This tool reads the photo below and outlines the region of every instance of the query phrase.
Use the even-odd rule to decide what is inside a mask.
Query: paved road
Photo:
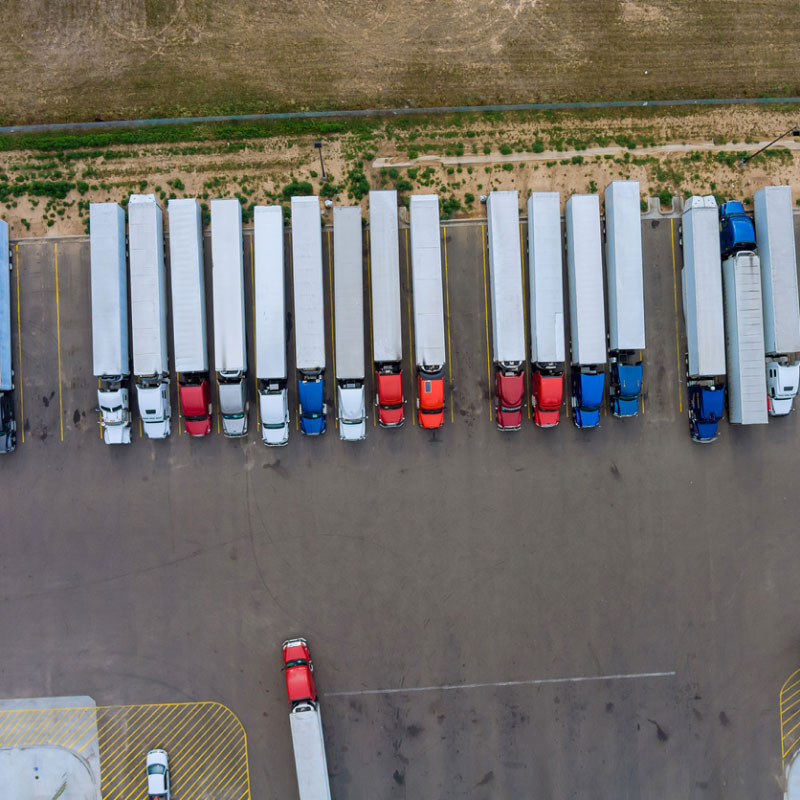
[[[578,432],[567,420],[557,430],[500,434],[490,418],[482,225],[446,225],[452,380],[447,426],[435,435],[422,432],[411,420],[398,432],[369,427],[366,442],[347,447],[332,427],[322,440],[303,439],[293,430],[289,447],[269,452],[258,439],[252,402],[249,439],[233,442],[215,433],[203,442],[175,433],[167,443],[135,438],[130,448],[106,448],[98,435],[90,354],[88,242],[67,239],[56,242],[20,243],[14,257],[19,294],[24,444],[0,465],[5,502],[0,547],[0,635],[5,643],[0,679],[7,697],[88,693],[100,704],[210,700],[230,706],[246,726],[253,797],[292,798],[295,788],[279,649],[284,638],[301,633],[311,642],[323,704],[334,797],[498,797],[775,798],[780,765],[777,691],[799,661],[796,614],[798,415],[747,431],[724,425],[721,440],[704,448],[689,442],[679,364],[683,321],[678,316],[680,254],[677,220],[644,220],[647,332],[645,415],[624,423],[605,416],[598,431]],[[405,235],[401,234],[404,342],[410,340]],[[248,324],[252,325],[250,245],[245,241]],[[402,693],[367,693],[374,690],[500,683]],[[578,681],[564,679],[644,674],[659,676]],[[327,287],[328,237],[323,237]]]

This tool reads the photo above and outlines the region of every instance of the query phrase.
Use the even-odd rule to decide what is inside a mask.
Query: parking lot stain
[[[494,777],[494,773],[490,769],[490,771],[486,773],[483,777],[475,786],[482,786],[486,785],[492,781]]]
[[[617,466],[613,461],[610,466],[610,472],[613,477],[618,480],[621,480],[621,475],[620,471]]]
[[[73,416],[73,423],[76,427],[80,425],[81,415],[79,409],[75,409]]]
[[[669,736],[663,729],[658,722],[652,719],[648,718],[647,721],[654,725],[656,728],[658,740],[661,742],[665,742],[668,740]]]
[[[50,402],[53,398],[55,394],[55,391],[51,391],[51,392],[48,398],[48,396],[43,396],[42,398],[42,402],[45,407],[49,407]]]
[[[396,769],[393,774],[393,778],[396,783],[400,786],[404,785],[405,780],[405,776]]]

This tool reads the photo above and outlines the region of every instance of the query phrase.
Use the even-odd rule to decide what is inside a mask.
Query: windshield
[[[280,422],[282,423],[262,423],[264,429],[283,429],[287,423]]]
[[[153,764],[148,767],[148,774],[153,775],[161,775],[165,774],[166,770],[165,766],[161,764]]]
[[[223,413],[222,416],[225,419],[240,419],[244,417],[244,413],[227,414]]]
[[[307,660],[302,658],[297,658],[299,659],[294,659],[289,661],[285,663],[285,668],[288,668],[307,665]]]

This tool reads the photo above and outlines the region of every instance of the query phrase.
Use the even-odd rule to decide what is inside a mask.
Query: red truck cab
[[[288,699],[290,704],[307,701],[316,702],[317,694],[313,673],[314,669],[306,640],[301,637],[283,642],[284,671],[287,689]]]
[[[563,374],[547,374],[534,369],[532,379],[532,403],[534,410],[534,422],[538,427],[547,428],[556,426],[559,422],[560,412],[563,396]]]
[[[435,429],[443,426],[444,420],[444,382],[442,370],[435,374],[419,371],[418,376],[418,421],[421,427],[427,429]]]
[[[522,420],[522,403],[524,395],[524,373],[504,373],[498,369],[496,373],[496,388],[495,402],[496,420],[498,428],[502,430],[517,430],[521,428]]]
[[[211,405],[209,384],[207,379],[203,378],[199,383],[183,384],[179,386],[180,400],[186,433],[194,437],[203,437],[211,433]]]
[[[404,422],[404,402],[402,386],[402,374],[400,370],[394,370],[390,367],[382,367],[376,370],[376,385],[377,389],[376,404],[378,408],[378,422],[383,427],[400,427]]]

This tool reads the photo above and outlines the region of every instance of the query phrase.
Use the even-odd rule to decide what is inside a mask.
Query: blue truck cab
[[[591,428],[599,426],[600,409],[602,405],[604,386],[604,374],[592,368],[581,367],[572,372],[572,385],[571,402],[574,412],[574,421],[577,428]]]
[[[714,441],[718,436],[718,426],[723,414],[724,404],[724,384],[707,381],[690,381],[688,387],[688,396],[690,431],[693,441],[701,443],[708,443]]]
[[[621,418],[632,417],[637,415],[639,408],[639,397],[641,392],[643,371],[641,361],[634,363],[627,363],[622,359],[612,356],[610,360],[610,380],[609,395],[613,416]]]
[[[719,222],[721,255],[722,261],[737,252],[744,251],[755,251],[756,247],[754,224],[746,214],[740,201],[726,201],[719,206]]]
[[[298,388],[300,411],[299,415],[301,432],[306,435],[315,436],[324,434],[326,429],[326,406],[324,400],[324,378],[321,371],[301,373],[298,382]]]

